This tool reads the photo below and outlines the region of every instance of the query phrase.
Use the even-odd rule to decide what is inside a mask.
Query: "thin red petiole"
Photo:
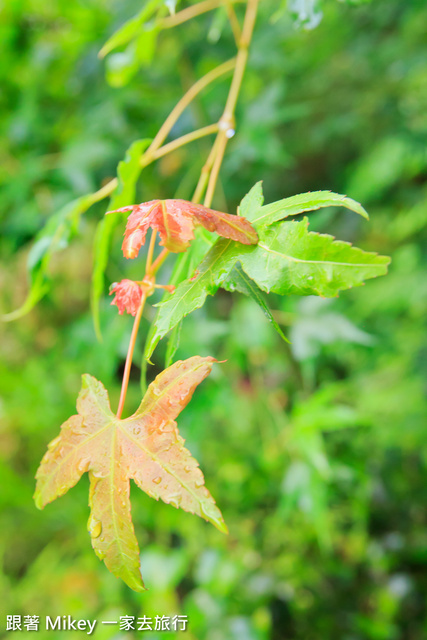
[[[150,268],[149,273],[150,275],[154,275],[158,270],[165,260],[169,254],[170,252],[165,247],[153,263]]]
[[[132,331],[126,360],[118,409],[116,416],[120,419],[122,414],[126,397],[136,340],[148,292],[146,288],[143,294],[140,305],[136,314]],[[160,285],[155,285],[155,276],[158,270],[166,259],[170,252],[166,249],[161,252],[154,262],[152,262],[157,232],[153,230],[147,255],[146,272],[144,278],[148,276],[152,281],[153,289]]]
[[[175,285],[166,285],[156,284],[155,283],[154,288],[166,290],[171,293],[173,293],[174,292],[176,288]]]
[[[148,294],[144,293],[137,313],[135,319],[130,340],[124,371],[121,391],[117,413],[117,418],[120,419],[123,411],[129,380],[130,372],[132,364],[133,354],[139,327],[147,296]]]
[[[147,255],[146,266],[146,275],[150,272],[155,245],[157,233],[157,231],[153,229],[151,235],[150,243]]]

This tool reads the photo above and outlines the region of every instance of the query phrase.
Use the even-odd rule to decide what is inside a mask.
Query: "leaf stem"
[[[172,141],[153,152],[148,151],[143,154],[140,160],[140,164],[144,167],[149,165],[154,161],[183,146],[193,141],[212,134],[218,132],[219,126],[217,122],[201,128],[184,135]]]
[[[118,178],[114,178],[108,182],[102,187],[98,190],[90,195],[89,199],[92,205],[110,195],[118,185]]]
[[[209,177],[206,193],[204,201],[204,206],[209,207],[211,206],[212,201],[216,185],[228,140],[226,132],[220,131],[217,138],[217,143],[215,149],[214,159]]]
[[[128,387],[130,372],[132,364],[134,350],[139,327],[148,293],[144,292],[142,297],[140,305],[136,314],[129,344],[125,365],[119,402],[117,413],[117,418],[120,419],[122,414],[126,397]]]
[[[182,137],[167,144],[162,147],[163,143],[180,116],[186,108],[203,89],[220,77],[230,72],[234,67],[236,63],[236,58],[232,58],[209,72],[196,81],[174,107],[169,115],[161,127],[147,150],[141,158],[141,162],[142,166],[146,166],[152,162],[181,146],[201,137],[206,136],[218,130],[218,124],[214,124]],[[91,205],[109,196],[118,187],[118,180],[116,176],[98,190],[90,195]]]
[[[159,130],[149,148],[148,152],[156,151],[163,143],[180,116],[186,108],[202,90],[222,75],[229,73],[234,68],[237,58],[233,58],[215,68],[196,81],[178,102],[169,115]]]
[[[147,275],[150,271],[152,265],[152,261],[157,233],[157,231],[153,229],[151,235],[150,243],[147,255],[146,266],[146,273]]]
[[[174,15],[164,18],[161,22],[161,28],[172,28],[206,12],[216,9],[224,5],[227,0],[204,0],[179,12]],[[244,2],[247,0],[228,0],[228,3],[233,2]]]
[[[149,275],[155,275],[166,259],[170,253],[168,249],[164,248],[162,251],[153,263],[150,270]]]
[[[145,290],[141,299],[140,305],[136,314],[129,344],[125,365],[119,402],[117,413],[117,418],[121,418],[127,393],[128,386],[134,351],[138,332],[143,312],[148,294],[147,290]],[[153,230],[150,241],[146,265],[146,273],[144,277],[149,276],[152,280],[152,286],[155,287],[155,276],[158,270],[170,253],[165,247],[155,261],[151,263],[153,253],[157,234],[157,232]]]
[[[224,119],[230,119],[233,117],[240,89],[248,58],[248,53],[256,18],[259,0],[248,0],[248,2],[243,27],[242,34],[239,45],[235,68],[230,89],[223,116]]]
[[[210,156],[206,164],[210,163],[212,167],[207,184],[207,189],[204,204],[209,207],[212,201],[216,186],[221,166],[228,141],[234,135],[235,119],[234,115],[243,77],[247,64],[249,47],[252,37],[258,9],[259,0],[248,0],[243,26],[242,33],[239,43],[237,57],[229,92],[223,114],[219,122],[219,130]],[[205,175],[201,175],[196,191],[195,196],[201,197],[203,190],[202,185],[207,182]]]
[[[202,168],[197,186],[192,199],[192,202],[197,203],[201,201],[202,197],[207,185],[212,168],[217,153],[218,139],[218,135],[215,140],[205,164]]]
[[[231,27],[235,40],[237,46],[238,48],[241,38],[241,34],[242,36],[240,25],[233,6],[231,0],[226,0],[225,4],[227,13]]]

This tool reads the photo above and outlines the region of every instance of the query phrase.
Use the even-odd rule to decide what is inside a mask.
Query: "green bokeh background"
[[[101,202],[82,217],[78,235],[52,262],[50,292],[27,317],[1,326],[0,397],[0,465],[1,637],[6,636],[6,614],[51,616],[70,614],[78,618],[111,620],[123,615],[188,615],[187,640],[423,640],[427,635],[426,343],[427,105],[427,6],[424,0],[376,0],[366,3],[264,1],[261,8],[237,114],[237,136],[230,142],[214,206],[231,212],[253,184],[262,178],[267,202],[304,191],[328,188],[361,201],[371,215],[370,224],[350,212],[332,209],[310,214],[312,228],[393,257],[389,275],[330,300],[270,297],[270,304],[292,343],[286,347],[251,300],[221,292],[185,321],[177,359],[201,353],[225,360],[201,386],[179,420],[180,431],[201,467],[231,531],[227,538],[199,518],[154,501],[132,486],[133,517],[142,554],[142,572],[149,591],[138,595],[112,576],[93,554],[86,529],[88,478],[40,513],[33,504],[34,475],[47,443],[74,409],[82,372],[102,379],[116,405],[132,319],[118,316],[106,293],[102,306],[103,345],[95,337],[89,306],[93,232],[107,205]],[[153,136],[182,93],[205,72],[234,55],[234,42],[221,10],[159,35],[154,57],[137,68],[122,56],[102,63],[96,54],[110,34],[141,8],[136,0],[10,0],[0,4],[1,52],[0,78],[1,306],[4,313],[22,304],[27,290],[26,261],[34,236],[57,210],[72,199],[96,189],[115,174],[117,164],[134,139]],[[203,139],[145,169],[138,185],[138,201],[173,197],[190,198],[210,145]],[[225,78],[204,92],[174,127],[173,138],[219,118],[229,82]],[[108,282],[139,275],[143,258],[129,264],[120,254],[121,228],[115,237],[107,273]],[[174,634],[124,632],[98,624],[95,638],[170,637]],[[127,401],[129,412],[140,402],[137,365]],[[148,373],[151,379],[163,368],[165,347],[160,344]],[[69,632],[41,632],[36,637],[70,638]],[[141,333],[145,333],[155,312],[149,306]],[[139,343],[135,363],[140,362],[143,345]]]

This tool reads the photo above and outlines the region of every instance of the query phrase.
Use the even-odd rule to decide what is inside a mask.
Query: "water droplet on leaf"
[[[180,502],[181,504],[182,496],[179,494],[175,494],[169,497],[169,504],[170,504],[176,508],[179,508]]]
[[[57,447],[61,439],[61,436],[57,436],[56,438],[51,441],[48,445],[48,450],[51,451]]]
[[[101,522],[92,516],[90,516],[87,527],[90,534],[93,539],[99,537],[102,531],[102,526]]]
[[[88,458],[84,458],[80,460],[77,466],[79,471],[83,472],[87,471],[88,463],[89,465],[90,459]]]
[[[212,519],[216,519],[218,515],[217,510],[215,506],[208,503],[202,503],[201,506],[202,513],[208,518]]]

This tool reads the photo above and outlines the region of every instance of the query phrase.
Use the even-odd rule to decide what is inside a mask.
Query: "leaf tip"
[[[368,213],[365,209],[360,203],[358,208],[356,212],[362,217],[369,222],[370,218]]]
[[[39,491],[37,488],[33,496],[33,498],[35,505],[38,510],[43,510],[45,504],[44,504]]]
[[[217,518],[219,519],[215,519],[211,520],[212,524],[222,533],[226,534],[226,535],[230,534],[227,526],[223,518]]]
[[[92,376],[91,376],[88,374],[82,374],[81,378],[82,380],[82,388],[86,389],[87,388],[90,386],[90,380]]]
[[[94,385],[103,386],[96,378],[91,375],[87,373],[83,374],[82,373],[81,379],[82,381],[81,390],[85,390],[90,388]]]
[[[127,584],[129,587],[136,592],[143,593],[141,592],[149,591],[149,590],[145,585],[141,575],[138,581],[134,580],[130,581],[132,582]]]

